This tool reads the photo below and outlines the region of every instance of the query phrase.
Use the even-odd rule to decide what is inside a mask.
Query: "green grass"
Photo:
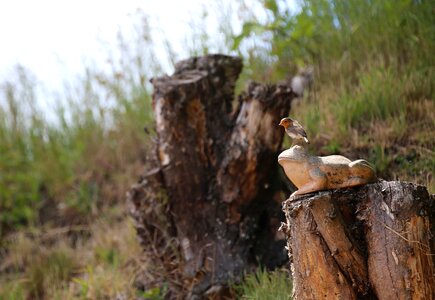
[[[401,89],[402,83],[398,74],[393,74],[391,70],[386,70],[381,68],[362,73],[359,77],[359,84],[347,93],[343,93],[343,95],[337,99],[333,106],[333,110],[335,118],[343,133],[347,133],[349,128],[360,128],[370,123],[380,120],[404,119],[400,117],[406,113],[406,103]]]
[[[20,300],[25,299],[25,293],[26,295],[25,287],[25,283],[17,278],[9,281],[7,283],[3,283],[2,287],[0,287],[0,300]]]
[[[434,109],[435,74],[433,53],[435,49],[435,19],[431,11],[430,1],[417,2],[408,0],[394,1],[386,0],[371,2],[353,0],[349,1],[321,1],[309,0],[301,1],[301,10],[296,13],[290,12],[283,1],[266,0],[262,2],[267,14],[266,18],[250,18],[240,33],[235,39],[234,48],[248,54],[248,67],[245,72],[255,79],[276,81],[284,79],[301,66],[313,65],[315,72],[314,86],[300,104],[293,105],[291,114],[304,125],[312,142],[312,150],[323,154],[340,153],[355,158],[362,157],[370,160],[382,178],[407,180],[428,186],[431,192],[435,191],[433,156],[434,143],[427,137],[435,135]],[[261,47],[254,49],[250,44],[261,39]],[[418,152],[413,156],[407,152]],[[415,172],[417,165],[420,170]]]
[[[27,287],[29,296],[34,299],[44,299],[47,295],[43,295],[52,289],[56,290],[57,289],[64,288],[65,283],[70,279],[78,264],[71,250],[60,249],[56,249],[46,252],[48,253],[41,253],[41,256],[35,257],[35,258],[30,265],[26,273],[26,281],[29,283]]]
[[[74,227],[68,228],[45,228],[22,230],[8,237],[0,265],[0,299],[113,299],[119,296],[123,296],[127,299],[134,299],[138,292],[133,285],[134,279],[141,268],[146,268],[146,259],[141,257],[141,249],[136,239],[136,234],[130,219],[126,216],[121,207],[117,207],[114,211],[102,211],[102,216],[97,218],[92,225],[77,227],[74,233]]]
[[[23,103],[21,99],[25,89],[33,89],[23,73],[20,81],[9,84],[4,93],[7,105],[0,106],[0,115],[6,116],[0,123],[0,147],[2,155],[0,157],[0,235],[6,230],[21,225],[28,225],[38,221],[38,212],[50,198],[52,205],[57,205],[83,215],[90,215],[103,205],[116,202],[124,193],[131,179],[131,169],[144,155],[147,137],[142,128],[151,122],[150,95],[146,89],[134,89],[131,94],[119,95],[126,97],[117,99],[114,108],[106,107],[102,102],[102,96],[87,95],[88,86],[97,82],[96,77],[87,78],[85,82],[78,83],[77,89],[82,90],[84,96],[59,108],[55,123],[44,118],[44,112],[35,107],[28,113],[27,106],[35,106],[36,99],[28,99]],[[100,88],[106,88],[108,93],[115,89],[111,84]],[[126,83],[118,81],[116,89]]]
[[[292,284],[288,271],[277,271],[269,272],[263,269],[259,269],[256,273],[248,274],[241,285],[235,286],[235,290],[239,293],[240,299],[260,300],[286,300],[291,299],[292,291]]]
[[[120,297],[135,298],[137,292],[133,285],[133,281],[140,267],[137,262],[141,255],[135,232],[124,212],[125,193],[143,168],[148,141],[152,136],[152,127],[144,133],[144,126],[150,127],[152,121],[151,97],[146,83],[154,66],[147,49],[138,54],[131,50],[129,45],[124,45],[124,53],[119,61],[112,62],[111,72],[85,68],[83,75],[67,81],[73,82],[59,97],[56,108],[49,114],[39,106],[36,98],[38,87],[37,80],[24,67],[18,67],[6,82],[0,83],[0,299],[104,299]]]

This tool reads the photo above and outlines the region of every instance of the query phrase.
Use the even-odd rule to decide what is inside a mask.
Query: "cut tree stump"
[[[226,291],[229,283],[237,282],[245,271],[258,264],[271,267],[286,263],[285,238],[276,232],[284,215],[281,210],[282,196],[277,159],[284,133],[278,126],[278,121],[289,113],[291,101],[295,96],[290,87],[285,85],[267,85],[252,83],[234,102],[234,90],[236,81],[242,68],[242,63],[239,58],[220,55],[211,55],[185,60],[178,64],[173,75],[153,79],[153,106],[155,121],[156,143],[147,163],[147,170],[139,182],[130,190],[128,197],[139,236],[149,261],[146,271],[140,281],[144,289],[167,285],[166,298],[201,299],[205,297],[218,297]]]
[[[282,206],[287,218],[286,224],[282,224],[282,231],[286,233],[294,283],[294,299],[431,299],[435,298],[435,272],[434,267],[435,251],[435,199],[430,195],[425,187],[408,183],[381,181],[356,188],[318,192],[287,200]]]

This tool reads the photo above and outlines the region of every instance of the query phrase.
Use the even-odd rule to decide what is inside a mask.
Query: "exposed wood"
[[[285,231],[288,237],[288,247],[290,251],[294,284],[295,299],[357,299],[357,291],[364,294],[367,290],[367,267],[362,255],[351,238],[352,233],[348,232],[337,203],[332,199],[330,192],[323,192],[314,196],[293,202],[287,201],[284,206],[287,218],[288,229]]]
[[[435,271],[434,267],[435,249],[434,232],[435,214],[435,203],[424,187],[415,185],[395,182],[383,182],[381,185],[367,186],[367,197],[360,204],[358,216],[365,223],[367,246],[369,250],[368,265],[370,281],[379,299],[435,299]]]
[[[280,189],[275,183],[279,173],[276,158],[281,145],[283,134],[276,124],[280,118],[288,114],[293,94],[286,85],[273,86],[251,83],[246,91],[240,96],[234,110],[234,86],[242,67],[240,59],[221,55],[212,55],[186,60],[177,65],[174,75],[154,79],[153,107],[156,123],[156,155],[151,155],[150,167],[155,170],[145,175],[129,194],[132,211],[145,251],[155,258],[151,263],[161,267],[160,280],[169,283],[168,297],[194,299],[221,294],[226,288],[229,281],[237,281],[246,270],[259,263],[273,267],[285,261],[284,240],[276,237],[276,229],[283,217],[280,207],[280,199],[273,200]],[[145,289],[154,285],[145,278],[143,282]]]
[[[282,228],[287,238],[293,276],[295,299],[433,299],[435,294],[434,269],[434,240],[435,202],[424,187],[406,183],[382,181],[355,188],[321,192],[305,195],[285,202],[284,206],[287,222]]]
[[[338,205],[332,201],[330,193],[315,201],[312,205],[311,210],[315,222],[317,226],[317,230],[325,242],[339,267],[345,274],[351,285],[358,292],[362,294],[366,293],[368,288],[367,281],[367,268],[362,251],[352,237],[352,233],[347,230]]]

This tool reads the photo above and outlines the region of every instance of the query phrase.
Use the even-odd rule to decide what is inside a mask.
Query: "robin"
[[[307,139],[307,135],[305,131],[302,126],[301,126],[297,120],[294,120],[288,117],[285,118],[284,118],[280,121],[279,125],[284,127],[287,134],[293,139],[300,139],[304,140],[307,144],[309,144],[309,140]]]

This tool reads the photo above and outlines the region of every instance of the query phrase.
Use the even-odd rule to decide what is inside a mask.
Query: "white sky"
[[[83,71],[85,59],[91,59],[102,64],[108,49],[104,49],[102,41],[109,45],[115,46],[117,32],[121,29],[123,33],[131,29],[134,22],[133,16],[139,8],[148,16],[152,30],[170,41],[175,51],[183,57],[187,54],[182,47],[183,41],[191,35],[191,21],[201,22],[204,6],[208,11],[208,15],[216,15],[223,10],[224,3],[226,6],[239,2],[234,0],[90,0],[0,0],[0,84],[11,74],[14,66],[18,63],[35,73],[36,77],[48,90],[61,90],[63,81],[72,78],[77,74]],[[217,18],[208,18],[207,32],[217,32]],[[237,21],[237,12],[231,21],[234,26],[240,25]],[[249,1],[257,4],[259,1]],[[289,2],[294,6],[295,1]],[[263,12],[260,5],[259,12]],[[166,52],[162,48],[160,53]]]
[[[116,34],[120,28],[131,28],[133,23],[132,16],[140,7],[150,18],[152,28],[165,34],[180,51],[179,45],[189,30],[189,22],[195,16],[200,16],[203,5],[208,5],[214,1],[198,0],[125,0],[121,1],[83,0],[68,1],[64,0],[12,0],[8,1],[0,1],[0,81],[10,74],[14,65],[18,62],[32,71],[40,81],[50,88],[56,88],[66,76],[70,76],[83,70],[83,58],[97,59],[103,56],[102,41],[115,44]]]

